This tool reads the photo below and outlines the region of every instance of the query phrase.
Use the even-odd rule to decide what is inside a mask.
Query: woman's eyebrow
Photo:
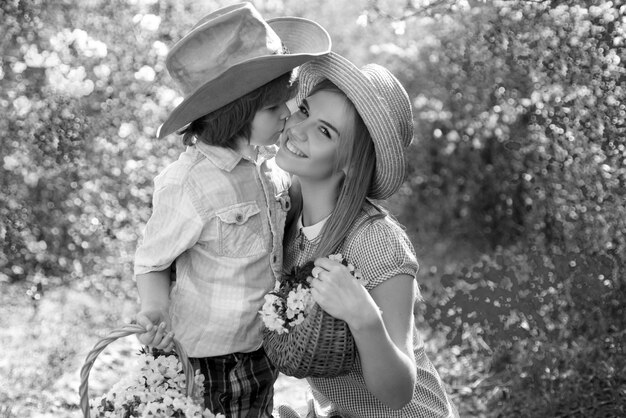
[[[326,125],[332,130],[336,133],[336,135],[340,137],[340,133],[338,129],[328,122],[322,119],[318,119],[321,120],[319,121]],[[310,108],[308,101],[305,99],[303,99],[302,103],[308,111]]]
[[[334,126],[328,122],[322,119],[320,119],[321,122],[326,125],[338,135],[336,136],[340,136],[340,132]]]

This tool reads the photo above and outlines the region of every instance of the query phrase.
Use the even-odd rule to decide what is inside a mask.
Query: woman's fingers
[[[311,276],[316,279],[318,278],[320,273],[324,271],[325,271],[322,267],[316,266],[312,269]]]
[[[339,266],[342,264],[338,262],[325,257],[322,258],[319,258],[314,261],[315,266],[321,268],[325,270],[330,270],[334,267]]]

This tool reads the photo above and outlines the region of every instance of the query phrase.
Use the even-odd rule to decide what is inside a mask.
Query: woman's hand
[[[358,329],[379,321],[379,309],[375,302],[363,285],[353,276],[348,268],[339,262],[326,258],[315,259],[315,266],[311,283],[311,293],[314,299],[327,313],[336,318],[343,320],[353,329]]]

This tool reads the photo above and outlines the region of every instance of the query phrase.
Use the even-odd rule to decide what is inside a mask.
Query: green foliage
[[[419,70],[429,78],[415,99],[418,122],[418,137],[411,156],[413,161],[409,192],[412,196],[409,208],[423,215],[426,223],[445,230],[483,236],[493,244],[507,244],[521,237],[536,237],[551,243],[594,251],[604,248],[624,252],[626,227],[623,201],[626,182],[624,127],[625,105],[624,66],[619,63],[623,54],[624,26],[619,7],[608,2],[590,8],[562,5],[555,6],[550,2],[496,2],[488,7],[479,7],[462,16],[456,16],[454,27],[434,28],[433,39],[420,49]],[[446,216],[430,216],[443,210]]]
[[[625,267],[617,257],[609,254],[597,255],[592,258],[580,253],[564,253],[558,248],[553,248],[551,252],[540,251],[536,248],[502,248],[492,256],[487,256],[470,268],[442,276],[442,284],[450,293],[428,309],[427,316],[434,318],[438,326],[454,330],[454,340],[460,345],[467,329],[478,328],[480,336],[490,347],[507,346],[528,339],[535,341],[570,340],[573,336],[584,335],[593,340],[622,330],[626,325],[626,280],[620,273]]]
[[[300,15],[320,21],[332,34],[334,49],[360,64],[376,62],[386,66],[401,79],[414,103],[417,136],[409,152],[409,176],[396,203],[403,209],[399,220],[421,237],[469,242],[485,251],[482,257],[439,277],[434,269],[427,291],[431,294],[420,313],[434,329],[447,331],[460,363],[481,353],[491,356],[491,378],[497,380],[499,395],[488,395],[490,411],[503,416],[624,416],[624,327],[626,244],[626,82],[624,60],[626,8],[616,1],[419,1],[392,0],[296,2],[268,0],[255,2],[265,16]],[[74,282],[104,290],[130,292],[134,249],[151,209],[152,179],[183,150],[176,138],[154,141],[155,131],[180,98],[163,64],[168,47],[191,27],[199,15],[230,1],[96,0],[10,0],[0,2],[0,131],[7,133],[0,143],[0,282],[29,282],[34,302],[42,297],[42,282],[51,285]]]
[[[469,352],[482,352],[493,356],[493,373],[500,377],[505,399],[491,398],[489,409],[502,416],[621,416],[624,408],[624,310],[626,290],[623,274],[626,264],[626,157],[624,35],[626,30],[625,7],[613,2],[523,2],[493,1],[467,9],[432,15],[412,27],[406,23],[406,36],[397,47],[382,44],[380,52],[400,74],[412,72],[408,85],[416,109],[417,135],[410,152],[410,172],[404,194],[403,220],[416,234],[448,235],[494,248],[478,261],[441,277],[441,287],[426,282],[440,298],[428,298],[422,312],[426,322],[449,332],[449,342]],[[614,350],[598,358],[596,351],[603,341],[614,341]]]
[[[3,243],[0,253],[0,277],[10,281],[20,280],[66,282],[77,278],[130,276],[133,253],[142,223],[149,216],[152,178],[180,152],[173,140],[158,142],[152,140],[157,127],[177,98],[164,69],[164,54],[172,38],[178,39],[193,17],[186,8],[172,5],[163,8],[158,2],[93,1],[87,2],[29,0],[2,3],[3,49],[0,105],[7,116],[0,121],[0,129],[11,134],[0,146],[3,159],[0,163],[0,233]],[[177,19],[180,25],[158,25],[161,19]],[[92,284],[105,288],[110,282],[99,279]]]

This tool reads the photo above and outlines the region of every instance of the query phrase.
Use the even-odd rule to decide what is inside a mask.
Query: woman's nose
[[[291,114],[287,120],[286,127],[287,128],[297,128],[298,130],[302,130],[304,126],[304,123],[306,119],[302,114],[301,112],[296,112],[292,114]]]
[[[307,137],[306,133],[305,124],[306,118],[301,117],[298,113],[294,113],[288,120],[285,128],[288,132],[290,137],[295,139],[301,142],[306,141]]]

